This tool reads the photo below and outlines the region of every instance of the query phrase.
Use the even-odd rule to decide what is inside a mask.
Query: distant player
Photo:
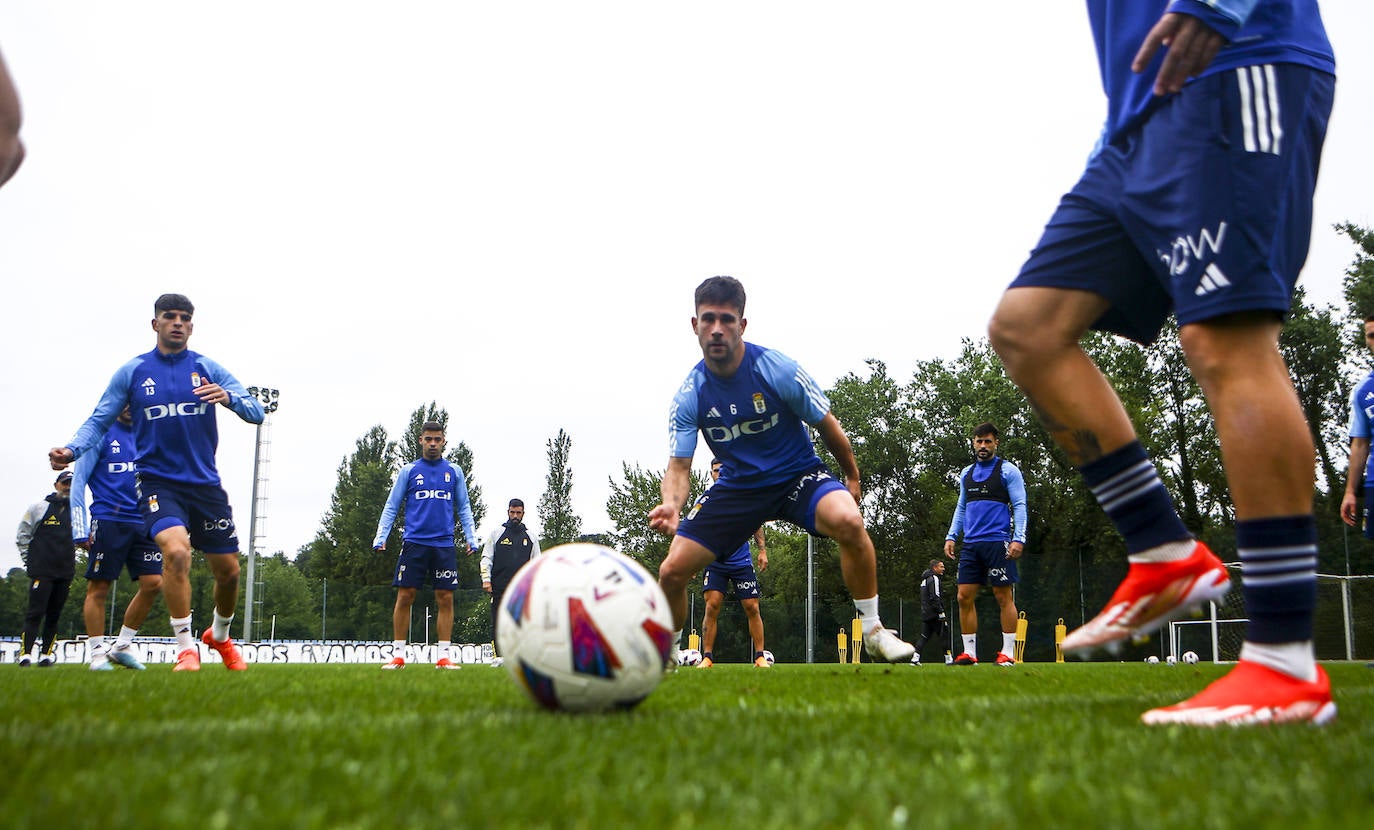
[[[97,448],[126,405],[132,414],[138,469],[139,506],[146,529],[162,551],[163,593],[178,648],[174,671],[199,671],[202,662],[192,631],[189,569],[193,548],[204,553],[215,581],[213,621],[200,640],[217,652],[228,670],[245,670],[247,665],[228,634],[238,599],[239,545],[231,508],[216,466],[218,439],[216,406],[225,406],[245,422],[259,424],[265,417],[262,406],[224,366],[187,348],[193,328],[194,305],[181,294],[165,294],[156,299],[152,326],[158,340],[154,349],[127,362],[117,370],[93,412],[68,445],[51,449],[48,460],[57,470]]]
[[[842,574],[863,624],[865,647],[872,658],[892,662],[908,662],[915,649],[882,626],[879,615],[875,552],[858,507],[860,492],[859,471],[851,446],[823,391],[796,362],[776,351],[743,342],[745,295],[742,283],[730,276],[708,278],[697,288],[692,326],[704,355],[674,397],[669,416],[670,461],[661,485],[661,503],[649,512],[650,527],[673,538],[658,575],[671,607],[678,640],[688,612],[687,584],[698,571],[738,550],[764,522],[782,518],[815,534],[835,539],[840,549]],[[680,513],[688,498],[698,430],[722,463],[720,480],[702,495],[683,518]],[[837,480],[817,456],[806,426],[815,428],[844,473],[844,481]]]
[[[1326,674],[1313,660],[1317,550],[1313,514],[1315,447],[1277,341],[1309,243],[1313,192],[1334,91],[1334,59],[1315,0],[1087,0],[1108,107],[1107,125],[1083,175],[1054,212],[1039,242],[995,311],[988,334],[996,352],[1123,537],[1130,562],[1129,573],[1100,613],[1064,639],[1065,652],[1092,650],[1153,631],[1186,609],[1225,595],[1230,583],[1224,564],[1186,529],[1111,385],[1078,343],[1093,327],[1149,343],[1172,311],[1183,350],[1215,421],[1234,506],[1247,626],[1239,661],[1232,671],[1189,700],[1143,714],[1145,723],[1207,725],[1329,720],[1336,714]]]
[[[500,644],[496,640],[496,630],[499,608],[509,583],[519,568],[541,554],[538,541],[531,535],[524,524],[525,508],[524,502],[518,498],[511,498],[508,504],[508,520],[498,529],[492,532],[483,548],[479,568],[484,588],[491,596],[491,622],[494,648],[498,651],[492,665],[501,665]]]
[[[703,597],[705,604],[702,631],[702,655],[701,668],[710,668],[715,664],[713,651],[718,628],[718,619],[725,594],[732,588],[745,613],[753,649],[752,653],[754,666],[766,668],[771,666],[764,653],[764,628],[759,606],[760,593],[757,573],[766,570],[768,560],[763,529],[759,527],[754,531],[752,538],[758,557],[757,571],[748,541],[726,559],[711,563],[704,571]],[[720,480],[721,460],[712,458],[710,472],[713,482]]]
[[[1374,371],[1371,371],[1353,391],[1350,406],[1351,413],[1348,428],[1350,444],[1347,483],[1341,506],[1341,518],[1346,524],[1361,530],[1366,539],[1374,539],[1374,523],[1369,520],[1369,500],[1374,497],[1374,465],[1369,464],[1371,437],[1374,433]],[[1363,323],[1363,333],[1366,346],[1374,352],[1374,314],[1366,314]],[[1359,503],[1362,494],[1364,498],[1364,504]]]
[[[88,551],[87,590],[83,608],[91,670],[112,670],[112,664],[135,670],[145,669],[132,650],[132,641],[144,623],[162,586],[162,555],[156,542],[148,535],[138,505],[136,448],[130,408],[126,405],[104,437],[99,450],[86,453],[75,463],[72,493],[72,538],[76,545]],[[128,604],[119,635],[111,648],[105,645],[105,610],[112,584],[125,567],[139,588]],[[86,489],[88,485],[91,493],[90,506],[87,510]]]
[[[437,606],[438,657],[435,668],[456,670],[462,666],[451,658],[450,651],[453,622],[453,592],[458,586],[455,528],[460,520],[469,555],[475,554],[477,537],[464,472],[457,465],[443,457],[446,441],[444,425],[430,420],[422,426],[420,438],[422,457],[404,466],[400,471],[381,514],[373,547],[376,551],[385,551],[387,538],[403,504],[405,509],[404,533],[393,584],[398,589],[393,615],[393,657],[381,667],[398,670],[406,665],[406,645],[411,609],[417,590],[428,578],[432,580]]]
[[[1028,521],[1025,484],[1019,468],[997,455],[999,432],[993,423],[985,422],[974,428],[972,442],[975,461],[960,472],[959,497],[944,546],[944,554],[951,559],[955,558],[955,543],[962,535],[963,545],[958,555],[957,596],[964,650],[952,660],[955,665],[976,665],[978,621],[976,599],[982,585],[989,585],[998,604],[1003,643],[996,657],[996,664],[1005,667],[1015,666],[1015,637],[1018,614],[1014,597],[1014,587],[1019,581],[1017,562],[1024,550]]]

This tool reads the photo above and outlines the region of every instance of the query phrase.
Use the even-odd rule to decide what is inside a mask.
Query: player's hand
[[[1147,35],[1132,63],[1132,71],[1139,73],[1144,71],[1162,46],[1168,48],[1153,87],[1153,95],[1160,96],[1179,92],[1187,80],[1202,73],[1225,43],[1225,38],[1197,17],[1188,14],[1168,13],[1162,16]]]
[[[75,542],[75,546],[85,551],[89,552],[91,548],[91,540],[89,539],[79,541]]]
[[[374,551],[385,551],[386,547],[385,543],[374,547],[373,548]]]
[[[1024,548],[1024,544],[1020,542],[1014,541],[1009,543],[1006,552],[1007,559],[1017,559],[1022,555]]]
[[[1346,493],[1340,505],[1340,516],[1343,522],[1350,526],[1355,526],[1357,522],[1357,500],[1355,495],[1350,493]]]
[[[482,584],[483,589],[489,594],[493,593],[492,592],[492,583],[489,581],[484,581]]]
[[[211,404],[222,404],[228,406],[230,399],[229,392],[216,383],[203,381],[200,386],[194,389],[194,394],[203,402]]]
[[[467,556],[471,556],[477,553],[478,549],[474,547],[469,546],[467,549]]]
[[[764,572],[767,568],[768,564],[768,558],[766,550],[760,549],[758,556],[758,563],[757,572],[760,573]]]
[[[862,495],[861,488],[861,484],[859,478],[845,478],[843,481],[845,487],[854,499],[857,504],[861,504]]]
[[[679,511],[666,504],[660,504],[649,512],[648,516],[650,528],[664,535],[671,536],[676,532],[680,519]]]
[[[955,544],[953,540],[946,540],[944,546],[944,553],[947,558],[954,559],[955,557]]]
[[[55,447],[50,449],[49,454],[49,459],[51,468],[58,471],[62,470],[74,460],[74,455],[72,450],[66,447]]]

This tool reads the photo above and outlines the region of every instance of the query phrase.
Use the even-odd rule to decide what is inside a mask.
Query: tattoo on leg
[[[1074,428],[1056,418],[1027,393],[1027,398],[1032,410],[1055,442],[1064,450],[1070,461],[1076,468],[1101,458],[1103,454],[1099,440],[1095,433],[1088,429]]]

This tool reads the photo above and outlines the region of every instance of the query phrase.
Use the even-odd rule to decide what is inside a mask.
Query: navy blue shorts
[[[140,474],[137,481],[140,508],[148,536],[153,539],[162,531],[175,526],[187,527],[192,547],[206,554],[229,554],[239,552],[239,544],[228,498],[223,489],[216,485],[194,485],[147,477]]]
[[[784,519],[819,537],[815,524],[816,505],[823,496],[832,491],[848,492],[841,481],[833,476],[828,469],[822,467],[800,475],[791,482],[760,488],[733,487],[722,479],[702,494],[679,525],[677,533],[700,544],[712,552],[718,561],[728,557],[750,540],[757,529],[768,521]]]
[[[1307,255],[1312,221],[1312,197],[1334,91],[1334,76],[1296,64],[1276,64],[1224,71],[1188,84],[1181,93],[1168,97],[1141,125],[1095,155],[1075,187],[1062,200],[1012,287],[1036,286],[1085,290],[1105,297],[1112,306],[1092,327],[1150,344],[1172,310],[1181,326],[1243,311],[1270,311],[1286,317],[1298,274]]]
[[[733,585],[736,600],[755,599],[761,596],[756,572],[752,562],[736,566],[731,566],[719,561],[705,568],[703,593],[713,591],[726,594]]]
[[[142,522],[123,522],[108,520],[97,520],[92,522],[88,567],[85,574],[88,580],[115,581],[126,566],[131,580],[135,580],[144,575],[160,575],[162,571],[162,555],[159,547],[148,535]]]
[[[427,577],[431,578],[435,590],[456,590],[458,586],[457,551],[456,546],[435,546],[403,541],[392,586],[417,588],[423,586]]]
[[[1008,543],[995,541],[964,543],[958,559],[957,584],[962,585],[967,584],[990,585],[996,587],[1009,586],[1019,582],[1019,574],[1016,560],[1007,558]]]

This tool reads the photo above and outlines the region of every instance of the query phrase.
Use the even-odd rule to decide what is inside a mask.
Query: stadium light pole
[[[264,451],[264,447],[270,444],[270,432],[268,442],[264,443],[264,425],[268,425],[270,417],[279,407],[279,389],[253,386],[248,388],[248,393],[262,403],[265,415],[263,422],[258,424],[256,428],[249,543],[247,557],[247,584],[245,596],[244,628],[242,638],[242,642],[253,642],[252,632],[256,553],[259,533],[259,491]]]

